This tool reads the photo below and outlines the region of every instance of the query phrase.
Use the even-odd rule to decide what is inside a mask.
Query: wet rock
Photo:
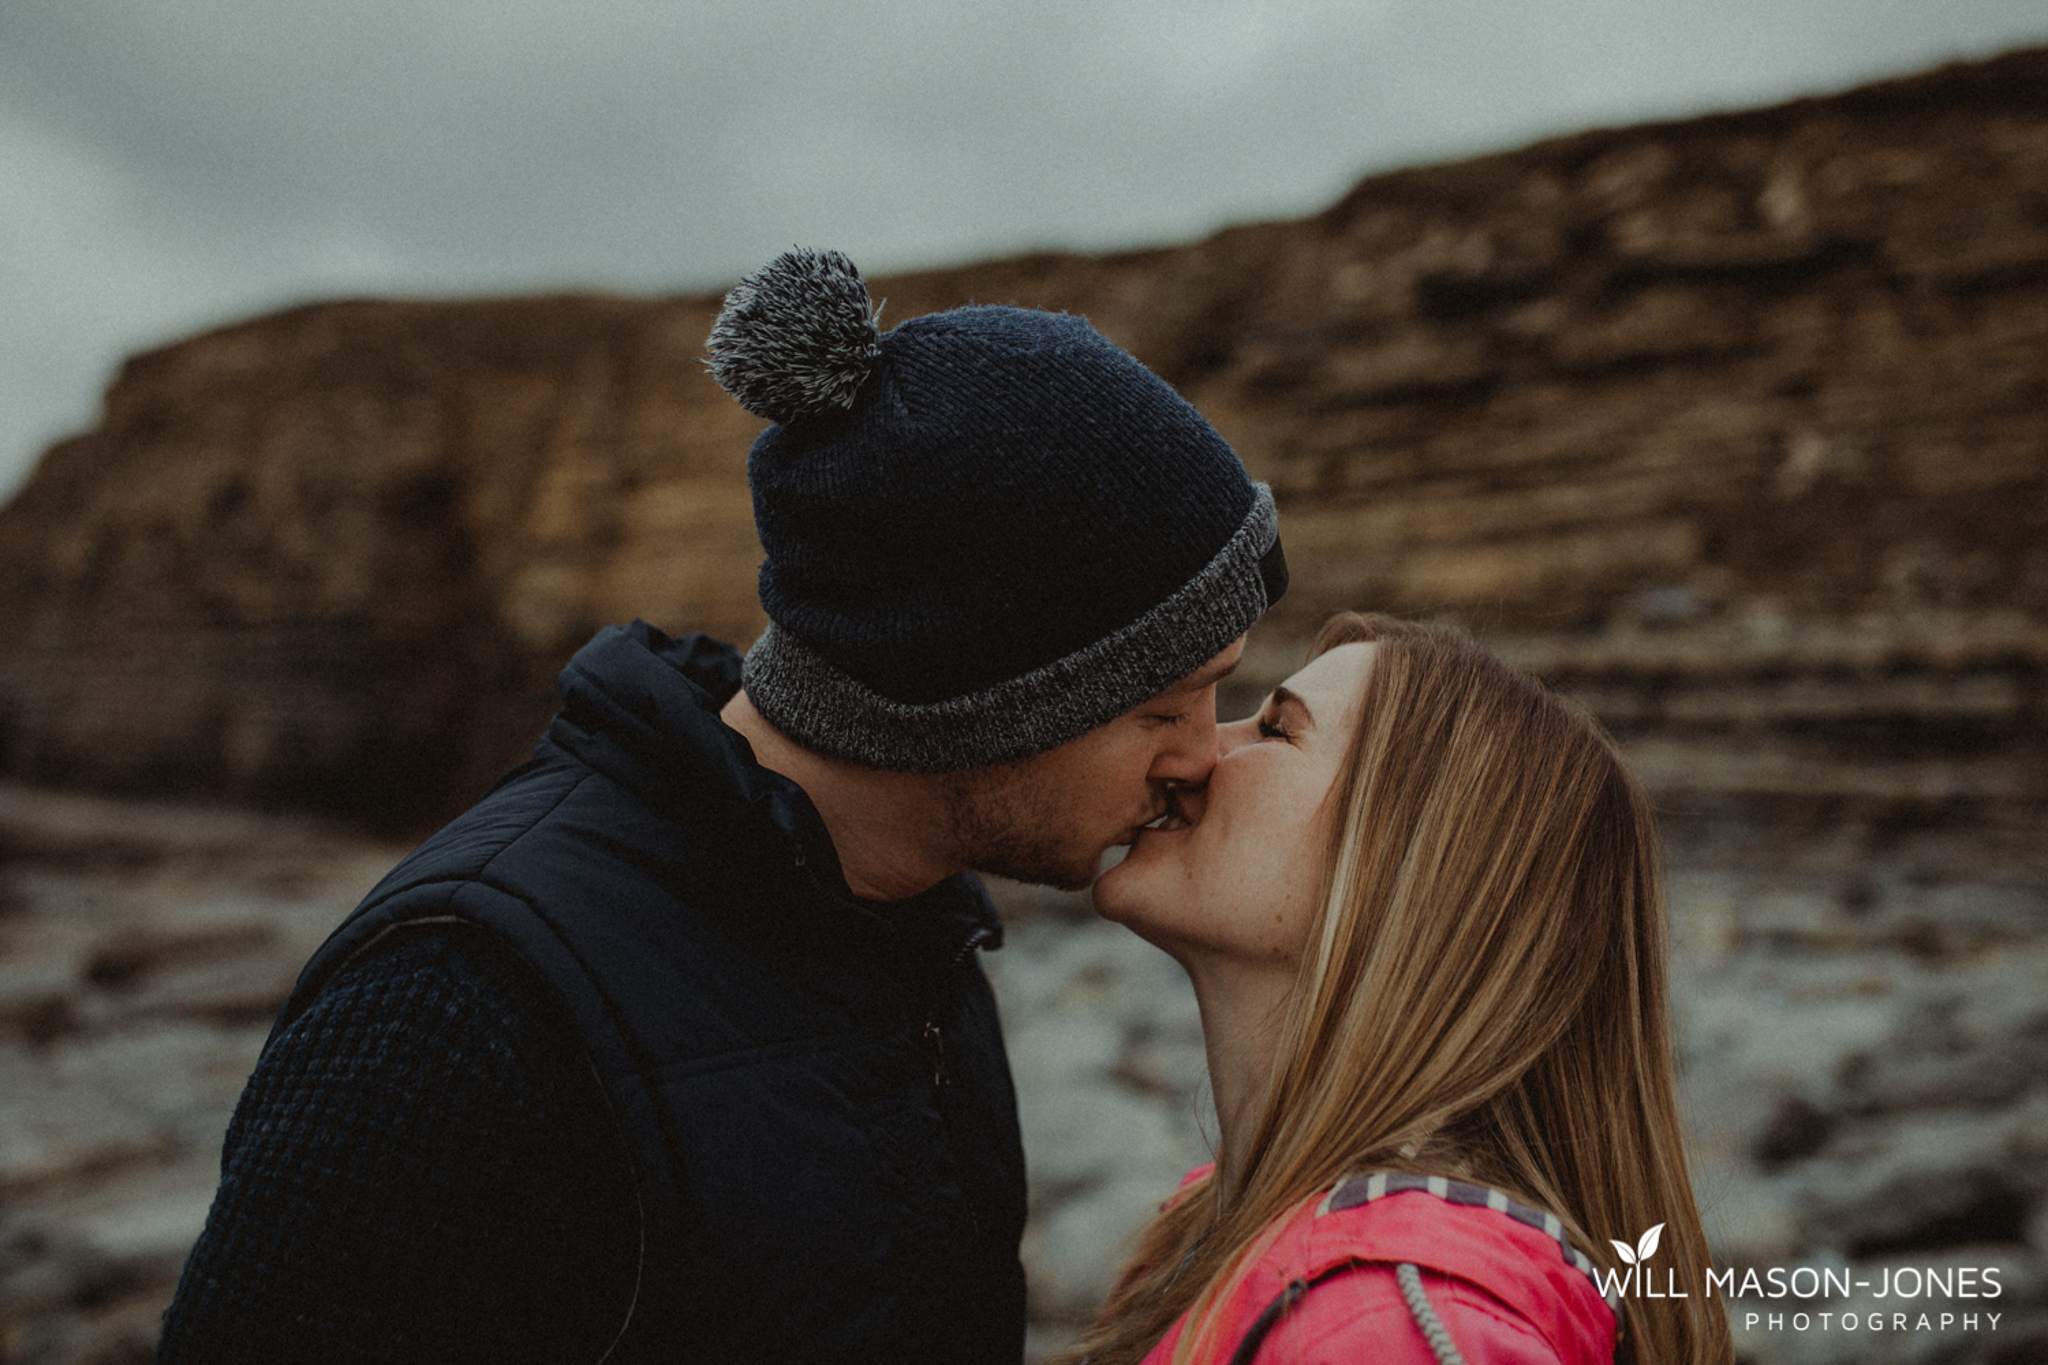
[[[1791,1095],[1782,1100],[1752,1144],[1752,1152],[1759,1167],[1765,1170],[1775,1169],[1788,1161],[1813,1155],[1825,1145],[1833,1129],[1831,1117],[1798,1095]]]
[[[1198,1015],[1186,979],[1166,956],[1117,926],[1095,920],[1075,898],[1048,912],[1051,894],[1004,886],[998,893],[1009,906],[1007,946],[985,960],[1003,1012],[1020,1103],[1030,1183],[1031,1219],[1025,1250],[1034,1318],[1042,1324],[1086,1322],[1134,1247],[1134,1234],[1187,1172],[1210,1157],[1214,1118],[1206,1108],[1205,1071]]]
[[[13,891],[15,910],[0,926],[0,1359],[49,1365],[117,1365],[151,1359],[159,1318],[213,1198],[222,1134],[276,1010],[303,960],[399,851],[301,819],[277,819],[228,810],[100,801],[0,786],[0,876]]]

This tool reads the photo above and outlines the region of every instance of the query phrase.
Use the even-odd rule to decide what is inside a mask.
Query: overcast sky
[[[874,4],[768,0],[0,0],[0,495],[12,489],[49,439],[91,424],[101,390],[121,356],[210,325],[308,299],[352,294],[459,295],[583,287],[639,292],[719,287],[792,243],[840,247],[871,273],[1045,247],[1095,249],[1187,240],[1233,222],[1314,212],[1371,171],[1515,146],[1556,132],[1770,102],[2048,39],[2048,0],[1210,0],[907,0]]]

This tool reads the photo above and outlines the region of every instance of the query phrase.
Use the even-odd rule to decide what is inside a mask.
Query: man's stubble
[[[960,861],[979,871],[1025,883],[1069,891],[1086,890],[1098,874],[1103,850],[1083,831],[1071,827],[1071,803],[1028,763],[970,770],[948,775],[949,834]]]

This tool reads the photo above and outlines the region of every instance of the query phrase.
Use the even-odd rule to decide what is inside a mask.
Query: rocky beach
[[[1752,1365],[2048,1361],[2048,50],[2033,50],[1786,106],[1567,137],[1491,157],[1374,177],[1314,218],[1243,226],[1191,245],[1106,256],[1034,256],[874,281],[893,319],[976,299],[1082,311],[1208,412],[1278,498],[1296,588],[1256,633],[1224,708],[1234,715],[1294,666],[1324,613],[1361,605],[1455,620],[1589,707],[1620,741],[1658,802],[1671,874],[1675,1001],[1696,1181],[1720,1267],[1760,1276],[1727,1310]],[[129,360],[96,427],[51,449],[0,523],[0,1362],[71,1365],[142,1361],[211,1195],[226,1117],[299,964],[392,860],[532,745],[563,659],[598,625],[631,617],[748,640],[759,626],[743,458],[755,427],[695,365],[717,299],[571,297],[442,303],[338,300],[253,319]],[[1176,967],[1067,896],[1001,886],[1009,941],[986,961],[1006,1015],[1031,1167],[1033,1351],[1054,1347],[1097,1305],[1138,1223],[1207,1148],[1199,1023]],[[1771,1296],[1769,1270],[1890,1291]]]

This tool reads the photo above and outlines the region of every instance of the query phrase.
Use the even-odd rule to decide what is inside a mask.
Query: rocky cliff
[[[2048,378],[2048,55],[2042,50],[1771,110],[1571,137],[1503,155],[1373,178],[1317,218],[1236,229],[1191,246],[1097,258],[1040,256],[874,282],[894,319],[974,299],[1082,311],[1208,410],[1278,494],[1300,586],[1266,637],[1283,646],[1329,607],[1364,604],[1464,618],[1548,674],[1582,680],[1616,724],[1808,732],[1906,717],[1951,739],[2017,724],[2042,658],[2041,609],[2048,594],[2043,408]],[[134,358],[116,379],[97,428],[50,451],[0,523],[0,772],[37,781],[289,801],[393,823],[445,813],[525,749],[550,703],[558,663],[598,624],[633,616],[745,638],[758,626],[743,456],[755,424],[695,364],[717,300],[564,297],[464,303],[342,302],[291,309]],[[2039,788],[2005,761],[1941,762],[1915,752],[1911,781],[1968,796]],[[1803,786],[1835,781],[1833,760],[1771,777],[1750,770],[1791,753],[1780,745],[1709,780]],[[1887,684],[1849,699],[1837,683],[1867,676]],[[1689,756],[1658,748],[1660,772]]]
[[[1296,588],[1256,636],[1244,693],[1286,672],[1322,613],[1354,604],[1453,617],[1587,702],[1620,737],[1663,806],[1672,855],[1678,1005],[1702,1195],[1725,1263],[2002,1267],[2001,1328],[1883,1335],[1741,1329],[1754,1361],[2022,1360],[2048,1350],[2048,367],[2048,49],[1769,109],[1570,137],[1502,155],[1373,178],[1316,218],[1238,228],[1189,246],[1103,257],[1039,256],[874,281],[894,319],[972,299],[1078,310],[1183,388],[1277,490]],[[694,365],[717,300],[574,297],[463,303],[325,303],[243,323],[130,361],[94,430],[54,448],[0,520],[0,773],[29,782],[296,805],[404,828],[458,806],[532,743],[561,661],[596,625],[633,616],[747,639],[758,624],[742,460],[754,426]],[[9,787],[0,817],[0,1062],[13,1078],[0,1119],[0,1330],[58,1360],[138,1347],[205,1189],[207,1152],[291,966],[387,852],[220,815],[131,814]],[[1012,893],[1013,945],[996,956],[1033,1150],[1033,1305],[1047,1341],[1097,1299],[1131,1221],[1201,1148],[1189,1095],[1201,1062],[1185,1000],[1150,950],[1078,920],[1074,904]]]

